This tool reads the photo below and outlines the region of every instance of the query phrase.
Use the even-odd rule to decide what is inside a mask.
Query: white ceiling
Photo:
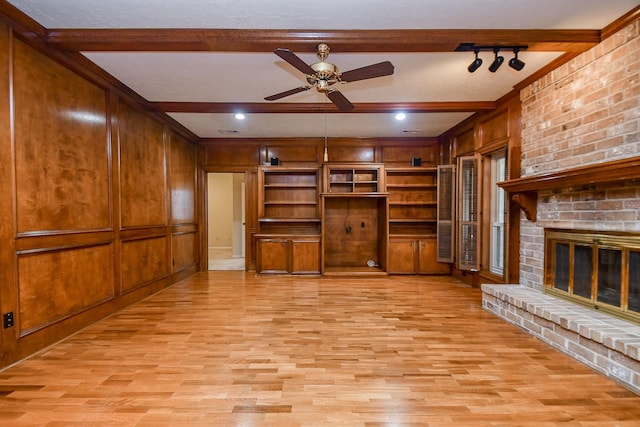
[[[47,29],[133,29],[144,28],[336,30],[453,29],[601,29],[639,4],[637,0],[396,0],[324,0],[320,2],[293,0],[9,0],[15,6]],[[148,101],[158,102],[267,103],[263,97],[307,84],[303,74],[272,53],[258,52],[156,52],[85,51],[84,55]],[[494,101],[511,91],[515,85],[559,56],[562,52],[523,51],[518,56],[527,64],[521,72],[515,71],[505,64],[495,73],[488,72],[487,67],[493,58],[493,52],[483,52],[484,65],[473,74],[466,71],[473,58],[473,52],[427,52],[405,53],[394,52],[342,53],[335,48],[327,59],[344,71],[387,60],[395,65],[394,75],[344,84],[339,90],[353,103],[413,103]],[[318,137],[327,134],[332,137],[431,137],[439,135],[472,114],[472,112],[441,112],[411,113],[404,122],[394,121],[392,113],[358,113],[357,108],[351,113],[249,113],[244,121],[236,121],[231,113],[169,113],[171,117],[202,138]],[[326,97],[313,89],[274,102],[328,104]],[[316,56],[310,53],[296,52],[307,64],[317,62]],[[504,52],[505,62],[511,57],[511,52]]]

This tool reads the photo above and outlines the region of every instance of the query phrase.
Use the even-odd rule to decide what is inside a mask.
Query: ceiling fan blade
[[[291,65],[303,73],[309,75],[314,75],[315,71],[306,63],[301,59],[294,53],[288,49],[278,48],[273,52],[277,55]]]
[[[367,79],[390,75],[392,75],[394,71],[394,66],[388,61],[378,63],[355,69],[342,73],[340,79],[344,82],[350,82]]]
[[[272,101],[286,97],[294,94],[308,90],[312,87],[310,86],[304,86],[286,91],[269,96],[264,98],[264,99],[268,101]]]
[[[339,110],[344,111],[350,111],[354,109],[354,105],[340,92],[336,90],[327,93],[327,97],[337,106]]]

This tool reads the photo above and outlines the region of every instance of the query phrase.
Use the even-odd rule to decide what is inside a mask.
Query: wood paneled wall
[[[199,263],[198,173],[196,145],[115,90],[55,61],[25,42],[14,37],[10,28],[0,22],[0,194],[0,312],[14,314],[15,325],[0,330],[0,367],[6,366],[137,300],[142,298],[197,270]]]
[[[496,110],[476,114],[450,130],[440,140],[442,152],[451,154],[448,159],[443,159],[443,163],[455,164],[457,157],[480,154],[482,159],[480,166],[480,188],[478,201],[480,212],[489,212],[490,168],[489,156],[496,151],[506,150],[508,174],[510,178],[520,177],[521,135],[521,102],[515,91],[500,100]],[[508,204],[507,217],[505,270],[504,277],[500,278],[489,273],[485,260],[488,259],[490,218],[488,214],[481,215],[480,231],[477,244],[481,249],[481,267],[479,273],[455,272],[456,275],[464,274],[463,280],[477,286],[481,283],[501,282],[512,283],[519,283],[519,252],[513,249],[518,247],[520,234],[520,211],[512,202]]]

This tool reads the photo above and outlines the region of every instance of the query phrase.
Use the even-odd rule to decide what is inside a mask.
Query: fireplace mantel
[[[546,190],[573,188],[578,189],[585,186],[608,183],[614,183],[640,179],[640,157],[619,160],[574,168],[548,174],[536,175],[504,181],[497,184],[509,193],[510,197],[523,211],[528,220],[535,222],[538,192]]]

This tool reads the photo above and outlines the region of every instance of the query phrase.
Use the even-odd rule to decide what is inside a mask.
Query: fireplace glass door
[[[545,291],[552,294],[574,301],[582,305],[622,317],[640,324],[640,235],[628,233],[613,233],[547,229],[545,233]]]

